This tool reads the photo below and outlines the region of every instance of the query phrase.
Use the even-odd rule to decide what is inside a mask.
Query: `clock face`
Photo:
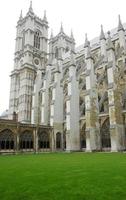
[[[34,58],[34,63],[37,67],[40,63],[40,62],[38,58]]]

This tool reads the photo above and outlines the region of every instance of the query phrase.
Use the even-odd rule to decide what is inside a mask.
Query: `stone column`
[[[32,117],[31,115],[32,120],[31,120],[33,124],[38,124],[40,119],[40,112],[39,108],[40,104],[40,95],[39,97],[40,93],[39,92],[41,87],[42,81],[42,70],[38,69],[36,78],[34,88],[34,92],[32,98]]]
[[[18,121],[19,121],[23,123],[30,123],[31,121],[31,115],[30,117],[31,109],[32,92],[33,83],[33,79],[32,81],[29,80],[29,76],[31,76],[35,73],[33,71],[29,71],[27,67],[26,67],[22,69],[20,73],[20,84],[19,97],[18,101],[19,99],[18,110]]]
[[[55,151],[55,143],[54,130],[53,130],[51,131],[50,132],[50,136],[51,146],[51,150],[52,152]]]
[[[105,61],[107,61],[107,55],[106,44],[106,40],[105,35],[103,30],[103,26],[101,24],[101,28],[100,39],[100,44],[101,56],[105,57],[102,59]]]
[[[68,97],[66,103],[66,113],[67,111],[66,120],[67,131],[66,136],[66,151],[76,151],[80,150],[80,141],[79,124],[79,93],[78,82],[76,78],[76,69],[75,56],[73,52],[71,52],[71,59],[69,67],[69,71],[68,88]]]
[[[38,151],[38,141],[37,128],[33,130],[33,149],[36,154]]]
[[[108,33],[107,51],[108,55],[108,64],[107,68],[108,82],[108,90],[109,108],[109,112],[110,126],[111,144],[111,151],[116,152],[116,151],[120,151],[124,149],[124,130],[123,121],[121,104],[120,99],[118,83],[116,80],[116,69],[115,62],[114,47],[110,37],[110,33]]]
[[[11,77],[11,83],[10,92],[9,107],[9,116],[8,114],[9,119],[13,120],[11,119],[13,119],[13,114],[17,109],[15,105],[16,101],[16,91],[17,93],[16,88],[17,83],[16,82],[17,78],[17,74],[14,72],[12,72]]]
[[[88,43],[87,47],[86,64],[86,94],[85,98],[86,114],[85,112],[86,120],[86,151],[90,152],[93,151],[99,151],[101,147],[100,136],[99,124],[98,115],[98,100],[96,86],[95,76],[94,72],[94,68],[93,59],[91,55],[89,43]]]
[[[51,118],[50,120],[51,124],[54,128],[54,147],[56,150],[56,135],[59,131],[60,132],[62,136],[63,134],[63,89],[61,85],[61,73],[60,69],[61,65],[60,61],[57,61],[57,63],[55,63],[54,74],[54,82],[52,86],[52,94],[51,111]]]
[[[18,154],[19,151],[19,133],[17,131],[16,140],[16,150]]]
[[[50,66],[47,66],[46,74],[43,82],[43,87],[42,87],[40,92],[41,92],[42,97],[41,112],[41,122],[39,122],[43,125],[48,125],[49,123],[49,119],[50,121],[49,116],[49,111],[50,107],[49,102],[49,88],[50,84],[51,72]]]
[[[35,88],[34,86],[34,91],[32,95],[32,102],[31,115],[31,124],[34,124],[35,123],[34,118],[34,109],[35,95]]]
[[[34,130],[35,134],[34,132],[35,136],[35,152],[38,153],[38,128],[37,128]]]
[[[120,48],[121,46],[124,50],[125,55],[126,53],[126,47],[125,34],[125,30],[122,24],[120,17],[120,16],[119,14],[118,28],[118,32],[119,38]]]

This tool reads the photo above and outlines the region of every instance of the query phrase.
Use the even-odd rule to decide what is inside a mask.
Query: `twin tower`
[[[28,12],[24,18],[21,14],[17,23],[17,28],[15,52],[14,65],[14,69],[11,73],[11,83],[9,109],[9,118],[12,119],[15,115],[18,122],[27,124],[44,125],[49,125],[53,127],[53,132],[50,138],[53,148],[56,149],[56,141],[57,137],[60,137],[60,148],[65,149],[69,151],[73,150],[75,151],[84,148],[88,151],[99,150],[110,147],[113,152],[114,151],[125,150],[125,144],[124,119],[125,115],[120,103],[122,96],[120,96],[118,81],[115,81],[118,79],[117,60],[121,59],[125,62],[126,49],[125,38],[125,32],[119,17],[119,21],[118,30],[115,37],[111,39],[109,32],[108,35],[107,42],[102,26],[99,42],[95,45],[91,47],[86,35],[84,47],[78,52],[75,51],[75,42],[72,32],[70,36],[65,35],[62,25],[61,26],[59,34],[54,37],[52,33],[50,38],[48,41],[48,23],[45,12],[42,20],[34,14],[31,2]],[[102,129],[102,123],[108,120],[108,127],[106,135]],[[122,50],[120,54],[115,55],[115,50],[117,41]],[[103,84],[99,83],[99,77],[103,76]],[[101,107],[99,107],[102,98],[102,109],[103,113],[101,113]],[[108,96],[103,98],[102,92]],[[110,140],[110,146],[108,144],[108,140]],[[121,90],[123,94],[123,86]],[[124,89],[125,87],[125,80],[124,82]]]

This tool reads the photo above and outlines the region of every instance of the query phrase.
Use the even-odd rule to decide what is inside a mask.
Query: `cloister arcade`
[[[32,152],[47,151],[51,151],[51,143],[50,136],[52,132],[52,128],[48,126],[39,126],[39,127],[31,125],[31,124],[28,125],[14,122],[10,120],[0,120],[0,153],[9,152],[7,153],[11,152],[15,153],[16,152]]]
[[[47,126],[35,126],[31,124],[23,124],[11,121],[12,120],[0,120],[0,154],[3,153],[8,153],[29,152],[41,152],[60,151],[64,151],[66,148],[66,138],[65,129],[63,133],[59,132],[56,132],[54,142],[53,140],[54,132],[53,127]],[[111,151],[111,140],[110,125],[109,118],[110,117],[106,116],[104,117],[99,119],[99,121],[100,131],[99,131],[101,142],[101,151]],[[86,122],[84,121],[83,120],[80,129],[80,151],[86,151]],[[126,137],[126,125],[125,127],[125,139]],[[125,122],[125,116],[124,118],[124,124]],[[126,142],[125,140],[125,144],[126,146]]]

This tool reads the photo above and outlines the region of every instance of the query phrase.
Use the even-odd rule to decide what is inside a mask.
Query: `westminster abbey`
[[[116,28],[105,33],[101,24],[101,30],[98,37],[89,41],[86,33],[83,46],[75,47],[75,41],[72,31],[70,36],[65,34],[62,24],[59,33],[54,36],[52,32],[50,38],[48,38],[48,22],[45,11],[43,19],[36,16],[33,10],[31,2],[28,12],[24,18],[21,13],[17,23],[17,27],[14,61],[14,68],[11,74],[11,81],[10,92],[9,109],[7,118],[1,117],[0,122],[0,152],[10,152],[14,153],[21,152],[36,152],[59,151],[84,151],[88,152],[97,151],[109,151],[114,152],[121,151],[125,151],[126,147],[126,30],[125,32],[126,24],[122,24],[120,17],[118,19],[118,24]]]

